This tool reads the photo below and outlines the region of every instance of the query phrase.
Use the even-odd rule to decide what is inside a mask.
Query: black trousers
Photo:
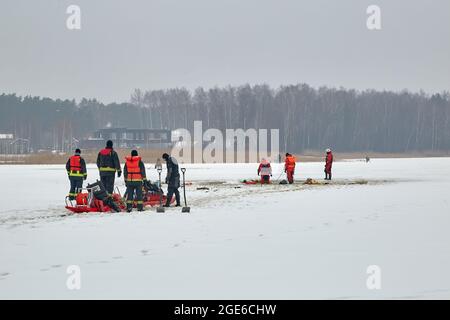
[[[167,195],[166,206],[170,206],[171,200],[175,193],[176,203],[178,206],[181,205],[180,202],[180,194],[178,188],[172,187],[168,187],[168,191]]]
[[[133,205],[133,201],[137,201],[137,207],[138,211],[142,211],[143,209],[143,194],[142,190],[143,184],[141,181],[129,181],[131,182],[126,182],[127,191],[127,210],[131,212]]]
[[[81,192],[82,191],[77,189],[81,189],[83,184],[83,178],[81,177],[69,177],[70,183],[69,199],[74,200],[77,195],[77,194]]]
[[[112,194],[114,190],[115,174],[115,172],[101,172],[100,175],[100,179],[104,186],[106,190],[109,194]]]
[[[331,176],[332,176],[330,171],[329,173],[325,171],[325,180],[331,180]]]

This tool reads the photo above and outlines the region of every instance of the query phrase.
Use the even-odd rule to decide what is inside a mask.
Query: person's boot
[[[143,209],[143,205],[142,204],[138,204],[137,206],[137,210],[140,212],[145,211]]]

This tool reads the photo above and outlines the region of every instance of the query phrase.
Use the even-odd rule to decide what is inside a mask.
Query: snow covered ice
[[[192,182],[187,188],[188,203],[191,207],[191,214],[182,214],[179,208],[168,209],[166,213],[157,213],[153,207],[145,212],[69,215],[64,206],[64,198],[68,191],[67,175],[62,165],[0,166],[2,204],[0,208],[0,298],[62,299],[103,298],[146,299],[300,299],[304,298],[349,299],[393,298],[404,299],[450,298],[450,212],[448,195],[450,188],[450,158],[428,158],[424,159],[374,159],[367,163],[363,161],[343,161],[334,163],[333,180],[329,185],[301,185],[307,177],[323,181],[323,163],[299,163],[296,172],[297,185],[242,185],[238,180],[256,178],[256,164],[187,164],[187,181]],[[381,269],[381,290],[369,290],[366,285],[367,268],[373,264]],[[81,290],[69,290],[66,285],[69,265],[78,265],[81,271]],[[95,181],[98,175],[95,165],[88,165],[88,181]],[[274,180],[280,174],[282,165],[274,164]],[[157,176],[155,169],[149,169],[150,179],[155,180]],[[116,179],[120,190],[124,191],[123,179]]]

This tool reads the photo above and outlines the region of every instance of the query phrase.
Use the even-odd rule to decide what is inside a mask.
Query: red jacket
[[[331,152],[327,153],[327,154],[325,158],[325,170],[327,173],[331,173],[331,170],[333,161],[333,157],[332,152]]]
[[[258,175],[265,176],[272,175],[272,171],[270,163],[266,162],[264,163],[260,163],[260,164],[257,171]]]
[[[292,171],[292,173],[295,169],[296,163],[296,158],[294,156],[290,155],[286,157],[285,162],[285,171]]]

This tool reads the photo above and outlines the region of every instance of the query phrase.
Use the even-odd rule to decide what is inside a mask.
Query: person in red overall
[[[261,177],[261,184],[269,184],[270,182],[270,178],[272,175],[272,169],[269,161],[263,158],[258,168],[257,172]]]
[[[294,176],[296,164],[296,159],[292,154],[286,153],[285,164],[285,173],[286,173],[289,184],[292,184],[294,181]]]
[[[74,200],[79,192],[80,193],[82,188],[83,182],[87,177],[87,173],[85,161],[81,156],[81,149],[76,149],[74,155],[69,158],[66,164],[66,169],[70,182],[70,190],[68,195],[70,200]]]
[[[325,180],[331,180],[332,175],[331,170],[332,170],[333,156],[331,149],[326,149],[325,166],[324,173],[325,171]]]

